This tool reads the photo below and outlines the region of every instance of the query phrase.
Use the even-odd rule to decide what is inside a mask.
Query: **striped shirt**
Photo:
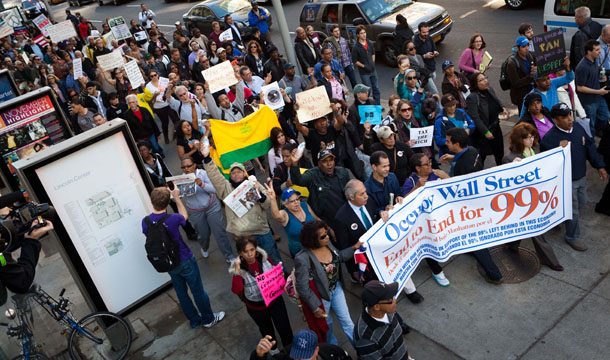
[[[354,346],[360,360],[377,360],[381,359],[406,360],[409,358],[406,346],[403,339],[403,333],[396,313],[387,314],[389,323],[383,322],[375,319],[364,309],[362,314],[355,327],[354,332]]]

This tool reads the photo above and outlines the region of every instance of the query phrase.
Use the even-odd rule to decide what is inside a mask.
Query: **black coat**
[[[454,167],[452,176],[456,176],[468,174],[478,171],[483,170],[483,164],[480,157],[477,149],[471,146],[469,146],[465,152],[460,156],[456,162]]]
[[[398,24],[395,29],[395,36],[394,45],[399,54],[403,53],[406,43],[413,41],[414,32],[412,30],[408,25],[405,26]]]
[[[137,141],[150,138],[153,135],[158,136],[160,132],[155,122],[152,114],[144,107],[139,107],[142,115],[142,122],[138,119],[131,109],[127,110],[124,116],[124,120],[126,120],[131,131],[134,139]]]
[[[302,39],[296,38],[295,41],[295,51],[303,73],[307,73],[307,69],[310,67],[312,68],[321,60],[321,56],[318,50],[314,47],[315,57],[310,48]]]
[[[258,76],[262,78],[264,78],[264,73],[258,71],[258,67],[256,65],[256,60],[254,56],[250,54],[247,54],[244,58],[245,65],[249,67],[253,74]],[[258,56],[261,60],[263,64],[263,68],[264,70],[264,65],[266,62],[266,58],[263,53]]]

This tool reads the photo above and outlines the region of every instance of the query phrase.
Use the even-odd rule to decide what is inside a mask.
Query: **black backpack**
[[[505,91],[511,88],[511,83],[507,73],[507,68],[509,61],[513,61],[519,70],[520,66],[520,61],[517,60],[514,55],[510,55],[503,63],[501,67],[500,79],[499,80],[501,89]]]
[[[144,220],[148,228],[147,230],[145,247],[148,259],[155,269],[159,272],[167,272],[176,268],[180,263],[180,255],[178,243],[173,240],[169,231],[164,223],[170,216],[169,214],[165,214],[158,222],[152,222],[148,216],[144,218]]]

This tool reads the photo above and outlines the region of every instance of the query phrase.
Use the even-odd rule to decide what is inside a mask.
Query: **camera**
[[[18,192],[19,196],[15,193],[0,197],[0,207],[9,207],[10,211],[0,219],[0,252],[9,253],[20,247],[21,240],[23,240],[24,236],[31,233],[34,229],[46,226],[46,220],[52,220],[55,215],[55,211],[52,206],[46,203],[37,203],[26,201],[22,194]],[[34,220],[38,220],[38,224],[32,226]]]

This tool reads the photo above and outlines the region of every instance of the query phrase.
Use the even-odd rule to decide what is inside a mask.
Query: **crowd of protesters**
[[[354,251],[360,247],[359,237],[377,221],[384,221],[393,205],[427,182],[482,170],[489,154],[497,165],[520,160],[558,146],[570,146],[572,159],[573,219],[565,222],[565,240],[574,250],[585,251],[588,247],[581,237],[578,218],[587,194],[587,161],[605,182],[610,158],[610,132],[606,75],[610,70],[610,26],[602,27],[591,19],[587,7],[576,8],[575,20],[580,29],[572,40],[572,52],[560,72],[541,76],[532,55],[533,26],[522,23],[506,66],[511,102],[517,107],[520,117],[508,135],[508,153],[505,148],[501,119],[508,121],[508,113],[481,64],[486,46],[483,34],[473,34],[456,63],[438,52],[426,22],[420,23],[415,35],[402,15],[397,15],[397,74],[392,80],[395,93],[389,97],[385,122],[377,128],[361,121],[357,106],[382,104],[373,43],[367,39],[366,26],[357,26],[354,45],[342,37],[339,26],[332,26],[323,42],[312,29],[297,28],[294,46],[298,64],[288,62],[271,40],[267,19],[269,14],[253,0],[248,22],[254,31],[243,34],[229,15],[214,23],[212,34],[185,28],[179,21],[170,37],[157,27],[154,12],[142,4],[137,19],[130,20],[132,39],[107,41],[110,27],[106,22],[99,29],[84,17],[66,10],[66,19],[73,21],[77,36],[56,44],[45,38],[35,26],[28,26],[29,34],[1,38],[2,68],[10,69],[21,93],[49,85],[77,134],[116,118],[126,119],[156,189],[150,194],[154,209],[152,221],[165,221],[175,241],[180,242],[181,265],[170,272],[180,304],[192,327],[213,326],[224,318],[225,312],[213,312],[189,244],[181,240],[179,226],[184,226],[190,240],[199,240],[201,255],[207,259],[210,236],[214,236],[233,276],[231,290],[241,299],[262,337],[251,358],[339,358],[346,356],[332,331],[331,309],[361,359],[410,359],[401,335],[410,330],[396,310],[397,284],[381,284],[370,267],[362,271],[354,261]],[[265,101],[261,88],[273,82],[279,84],[286,105],[275,112],[281,125],[270,132],[271,147],[267,157],[256,157],[225,169],[219,163],[208,118],[236,122],[258,110]],[[266,305],[254,278],[283,260],[269,224],[272,219],[284,228],[295,267],[292,279],[298,303],[310,329],[293,333],[282,296]],[[332,113],[304,124],[298,120],[295,94],[323,85],[331,103]],[[242,218],[220,202],[251,175],[271,179],[265,184],[255,185],[262,196]],[[181,200],[174,189],[172,201],[164,179],[172,174],[163,158],[173,142],[184,174],[195,174],[196,193]],[[127,61],[136,60],[146,83],[134,88],[122,68],[102,69],[97,57],[119,50]],[[201,70],[229,61],[239,83],[213,94]],[[343,291],[343,262],[348,270],[348,280],[364,285],[362,314],[354,324]],[[485,279],[494,284],[502,284],[502,275],[486,248],[472,253],[485,271]],[[532,239],[541,261],[555,271],[564,270],[543,235]],[[410,129],[434,125],[434,143],[427,147],[411,148]],[[434,280],[441,286],[451,285],[440,264],[427,258]],[[610,217],[610,190],[607,185],[594,210]],[[419,303],[425,299],[409,280],[404,290],[410,302]],[[73,60],[81,58],[83,76],[74,78]],[[220,33],[231,28],[233,40],[220,41]],[[175,214],[164,216],[167,205],[174,207]],[[307,152],[299,152],[296,145],[305,142]],[[187,293],[190,287],[195,306]],[[164,89],[161,79],[169,81]]]

